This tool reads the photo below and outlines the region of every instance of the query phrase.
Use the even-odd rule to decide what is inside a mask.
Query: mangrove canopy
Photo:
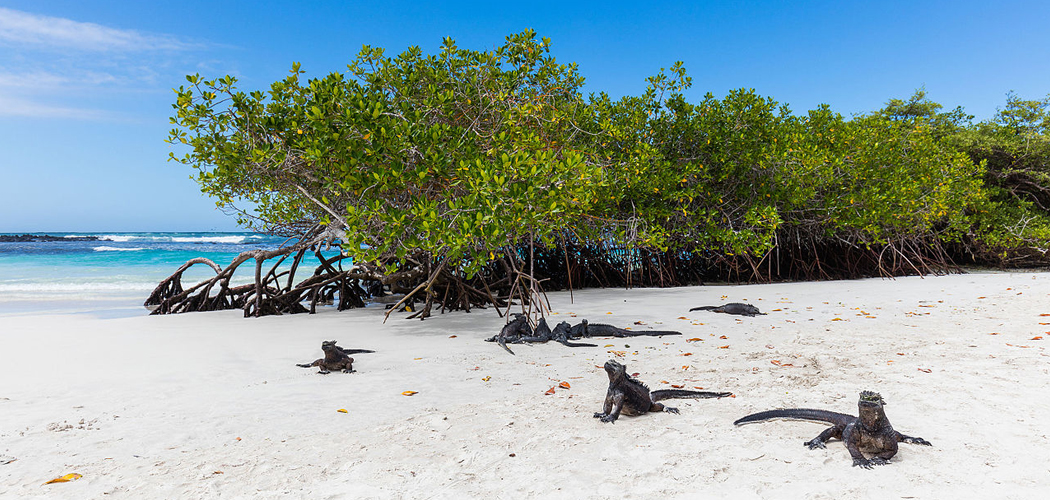
[[[162,283],[147,302],[157,313],[240,308],[248,315],[304,312],[334,300],[341,310],[391,292],[402,297],[392,310],[411,309],[413,318],[430,316],[434,309],[509,308],[514,303],[542,315],[544,290],[599,286],[672,286],[714,280],[824,279],[950,272],[960,264],[1042,264],[1050,231],[1049,101],[1024,101],[1012,95],[994,119],[976,124],[960,107],[946,113],[920,90],[908,100],[891,99],[883,110],[847,118],[826,106],[801,114],[748,88],[691,101],[686,94],[692,83],[680,62],[648,79],[645,93],[616,99],[602,92],[585,94],[577,65],[557,63],[549,40],[527,31],[507,37],[503,46],[484,51],[464,49],[448,38],[434,55],[413,47],[391,58],[380,48],[366,46],[344,71],[308,79],[299,64],[267,90],[243,91],[230,75],[210,80],[191,74],[178,90],[168,142],[182,147],[170,159],[194,168],[201,189],[253,230],[293,236],[292,244],[275,250],[246,252],[224,268],[213,262],[192,261]],[[216,277],[184,290],[180,273],[195,263],[214,268]],[[254,261],[255,279],[251,285],[231,286],[230,277],[241,263]],[[317,261],[307,276],[297,279],[297,270],[310,259]],[[335,257],[320,251],[335,244]]]

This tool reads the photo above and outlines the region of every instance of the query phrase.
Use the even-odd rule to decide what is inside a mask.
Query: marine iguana
[[[761,313],[759,309],[753,305],[742,303],[728,303],[721,306],[704,306],[692,308],[688,311],[707,310],[718,313],[723,313],[737,315],[747,316],[751,317],[759,315],[765,315],[765,313]]]
[[[575,342],[570,341],[587,337],[624,337],[682,335],[679,331],[636,331],[620,328],[605,324],[591,324],[585,319],[575,326],[571,326],[568,322],[560,322],[552,331],[547,324],[545,318],[542,318],[534,331],[529,324],[527,315],[517,313],[513,313],[514,318],[505,325],[498,334],[485,340],[491,342],[496,342],[508,352],[514,354],[506,344],[511,343],[523,343],[546,342],[550,340],[554,340],[569,347],[596,347],[595,344]]]
[[[569,338],[575,339],[585,337],[626,337],[649,336],[678,335],[682,335],[682,333],[677,331],[661,331],[657,330],[645,331],[638,331],[625,329],[606,324],[594,323],[590,323],[584,318],[580,323],[572,327],[569,333]]]
[[[348,356],[346,351],[355,352],[375,352],[367,350],[345,350],[336,345],[336,341],[322,341],[322,347],[325,357],[316,360],[311,363],[305,364],[297,364],[296,366],[306,368],[315,367],[319,367],[319,374],[327,374],[333,371],[341,371],[345,373],[350,373],[354,372],[352,365],[354,358]]]
[[[879,394],[871,391],[862,391],[858,403],[859,417],[829,411],[813,409],[785,409],[765,411],[749,415],[735,421],[734,425],[739,425],[777,418],[797,419],[830,423],[834,425],[827,429],[815,438],[803,443],[811,449],[824,448],[829,439],[838,438],[844,442],[853,459],[853,465],[869,469],[876,465],[889,464],[888,460],[898,452],[898,442],[931,446],[931,443],[921,438],[908,436],[894,430],[886,416],[883,408],[886,403]],[[872,456],[870,459],[865,457],[862,451]]]
[[[507,347],[506,343],[520,343],[522,338],[531,336],[534,332],[529,324],[527,315],[519,313],[512,313],[513,318],[505,325],[498,334],[485,340],[491,342],[496,342],[509,353],[514,355],[513,351]]]
[[[541,318],[539,323],[534,331],[528,322],[527,316],[519,313],[513,313],[514,319],[507,323],[501,330],[499,334],[485,340],[491,342],[496,342],[513,356],[514,352],[505,344],[512,343],[516,344],[525,343],[541,343],[554,340],[569,347],[596,347],[595,344],[569,342],[569,333],[571,326],[566,322],[560,322],[552,331],[546,322],[545,318]]]
[[[648,412],[663,412],[679,413],[678,409],[661,404],[656,401],[674,398],[718,398],[732,396],[730,392],[711,392],[673,389],[650,391],[646,385],[627,374],[626,366],[614,360],[610,360],[605,363],[604,367],[609,379],[609,386],[602,412],[596,412],[593,416],[604,422],[615,422],[621,413],[628,415],[638,415]]]
[[[569,342],[569,336],[571,331],[571,327],[569,323],[564,321],[555,326],[554,330],[550,329],[545,320],[546,319],[542,317],[532,336],[522,337],[520,342],[545,342],[552,340],[559,342],[568,347],[597,347],[597,344]]]

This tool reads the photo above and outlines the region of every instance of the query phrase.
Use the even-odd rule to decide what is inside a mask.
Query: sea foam
[[[94,251],[139,251],[146,249],[143,247],[121,247],[101,246],[96,247],[92,247]]]
[[[172,237],[171,241],[183,243],[193,243],[197,242],[204,243],[242,243],[246,236],[203,236],[201,237]]]

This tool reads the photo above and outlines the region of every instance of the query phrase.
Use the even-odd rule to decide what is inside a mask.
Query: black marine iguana
[[[577,337],[571,337],[571,327],[569,323],[564,321],[555,326],[554,330],[550,329],[545,320],[546,319],[542,317],[532,336],[522,337],[520,342],[546,342],[550,340],[554,340],[568,347],[597,347],[597,344],[570,342],[568,339]]]
[[[787,409],[764,411],[746,416],[733,423],[738,425],[777,418],[797,419],[830,423],[834,426],[827,429],[815,438],[804,443],[811,449],[824,448],[827,441],[833,438],[842,439],[853,459],[853,465],[869,469],[876,465],[889,464],[888,460],[898,452],[898,442],[931,446],[931,443],[921,438],[908,436],[894,430],[887,418],[884,411],[885,402],[878,393],[863,390],[860,394],[858,405],[859,417],[829,411],[813,409]],[[866,459],[862,451],[866,452],[873,457]]]
[[[603,411],[594,413],[594,418],[598,418],[603,422],[615,422],[621,413],[628,415],[638,415],[648,412],[663,412],[680,413],[676,408],[666,406],[656,401],[674,398],[718,398],[732,396],[730,392],[711,392],[673,389],[650,391],[646,385],[627,374],[626,366],[614,360],[608,360],[604,366],[609,378],[609,387],[604,403]]]
[[[322,347],[325,357],[316,360],[311,363],[305,364],[297,364],[296,366],[307,368],[317,366],[320,374],[327,374],[333,371],[341,371],[345,373],[350,373],[354,372],[352,365],[354,358],[348,356],[348,354],[355,353],[370,353],[375,351],[363,349],[345,349],[336,345],[337,341],[322,341]]]
[[[665,331],[653,330],[637,331],[620,328],[606,324],[594,323],[590,323],[584,318],[580,323],[572,327],[569,333],[569,337],[573,339],[588,337],[626,337],[649,336],[678,335],[682,335],[682,333],[677,331]]]
[[[759,315],[765,315],[765,313],[761,313],[759,309],[753,305],[742,303],[728,303],[721,306],[704,306],[692,308],[688,311],[707,310],[718,313],[747,316],[751,317]]]
[[[513,356],[514,352],[505,344],[510,343],[541,343],[554,340],[569,347],[596,347],[596,344],[569,342],[570,323],[560,322],[552,331],[546,322],[545,318],[541,318],[539,323],[534,331],[529,324],[526,315],[518,313],[513,313],[514,318],[504,326],[499,334],[484,340],[497,343]]]
[[[491,342],[496,342],[504,349],[512,355],[515,354],[507,347],[506,343],[520,343],[522,338],[531,336],[533,332],[529,324],[527,315],[518,313],[513,313],[514,318],[505,325],[498,334],[485,340]]]

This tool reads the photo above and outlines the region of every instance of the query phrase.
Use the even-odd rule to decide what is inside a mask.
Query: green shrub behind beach
[[[1044,262],[1040,249],[1050,234],[1047,101],[1022,101],[1013,97],[994,120],[973,125],[960,107],[945,113],[920,91],[908,101],[891,100],[884,109],[847,119],[825,106],[801,114],[748,88],[691,102],[687,95],[691,81],[680,63],[650,78],[644,94],[614,99],[602,92],[585,95],[576,64],[559,64],[550,53],[550,41],[527,31],[509,36],[501,47],[485,51],[466,50],[447,38],[435,55],[414,47],[390,58],[382,49],[366,46],[345,72],[306,80],[299,65],[267,91],[241,92],[231,76],[208,81],[194,74],[178,90],[170,142],[189,145],[189,152],[171,158],[195,168],[201,188],[226,208],[247,200],[255,208],[240,212],[244,223],[255,229],[292,233],[320,222],[339,229],[344,250],[356,261],[380,263],[388,271],[422,265],[433,283],[442,270],[464,279],[520,272],[541,260],[551,289],[573,279],[594,284],[676,284],[702,276],[733,279],[823,278],[941,272],[966,259],[979,263]],[[565,261],[565,276],[553,270],[558,259]]]

